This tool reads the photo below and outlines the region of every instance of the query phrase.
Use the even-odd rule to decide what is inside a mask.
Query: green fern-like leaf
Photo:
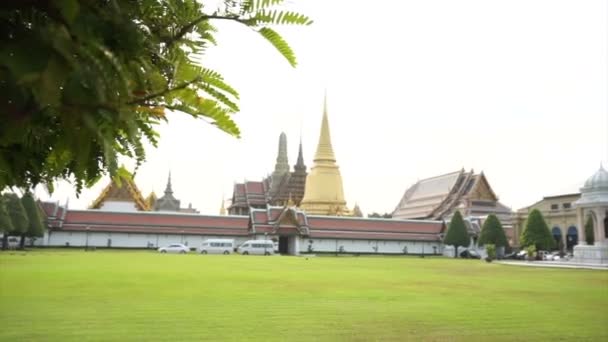
[[[222,76],[218,73],[210,69],[202,68],[199,74],[202,81],[210,85],[230,94],[239,100],[239,93],[233,88],[224,81]]]
[[[277,51],[289,62],[292,67],[295,67],[297,64],[295,54],[291,48],[285,40],[275,31],[267,27],[264,27],[258,30],[258,32],[278,50]]]
[[[283,0],[253,0],[251,3],[251,7],[248,7],[252,10],[255,11],[279,4],[285,1]]]
[[[248,24],[255,26],[262,24],[287,25],[310,25],[314,22],[309,17],[300,13],[288,11],[266,10],[259,10],[251,19],[247,21],[247,25]]]
[[[232,110],[233,111],[238,113],[239,109],[238,105],[230,100],[227,96],[208,85],[202,85],[201,89],[214,98]]]

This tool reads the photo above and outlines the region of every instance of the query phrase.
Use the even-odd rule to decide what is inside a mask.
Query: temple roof
[[[264,181],[247,181],[243,183],[235,183],[233,190],[232,202],[229,208],[241,207],[246,208],[253,205],[256,206],[262,205],[266,205],[266,198],[267,186]]]
[[[248,216],[220,216],[163,212],[121,212],[90,210],[67,210],[63,207],[59,207],[63,213],[51,227],[56,230],[69,231],[114,232],[148,234],[193,234],[223,236],[249,236],[253,234],[270,234],[307,236],[314,238],[357,239],[426,241],[440,242],[445,227],[442,221],[378,219],[318,216],[313,216],[293,207],[271,207],[264,209],[253,209]],[[56,211],[54,205],[42,204],[47,214]]]
[[[472,171],[468,172],[462,170],[438,176],[420,180],[406,190],[402,198],[393,213],[393,217],[397,218],[418,219],[443,219],[459,206],[464,205],[475,206],[477,202],[478,209],[484,212],[511,211],[498,202],[498,198],[490,186],[483,172],[476,174]]]
[[[150,208],[134,181],[132,173],[125,171],[123,171],[110,181],[110,182],[102,191],[89,207],[91,209],[97,209],[101,208],[104,202],[110,200],[134,202],[138,210],[143,211],[149,211]]]
[[[154,209],[158,211],[180,211],[180,200],[176,199],[173,195],[172,185],[171,180],[171,174],[169,171],[168,179],[165,191],[163,196],[155,201]]]

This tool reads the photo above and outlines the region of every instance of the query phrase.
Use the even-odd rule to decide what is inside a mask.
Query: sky
[[[174,193],[185,208],[190,203],[203,214],[218,214],[222,199],[230,199],[234,182],[260,180],[274,170],[280,132],[287,133],[289,162],[295,165],[299,140],[302,139],[305,162],[310,169],[318,140],[325,92],[333,146],[343,179],[345,196],[351,208],[357,202],[364,213],[393,211],[406,189],[420,179],[464,169],[484,173],[501,202],[515,210],[533,203],[545,196],[574,192],[598,169],[601,161],[608,166],[608,2],[603,0],[416,1],[288,0],[286,7],[307,14],[315,21],[310,27],[277,27],[296,52],[299,65],[294,70],[258,33],[234,23],[216,22],[218,46],[209,49],[201,64],[220,72],[240,93],[240,112],[234,116],[243,134],[238,140],[199,120],[175,113],[168,115],[169,123],[158,127],[161,137],[158,148],[147,148],[148,161],[139,168],[135,180],[144,196],[153,191],[162,196],[170,170]],[[110,180],[106,178],[77,197],[73,186],[66,182],[58,183],[52,196],[38,188],[40,198],[68,202],[71,209],[86,209]]]

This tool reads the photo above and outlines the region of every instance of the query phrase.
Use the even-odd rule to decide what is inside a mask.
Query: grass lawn
[[[84,341],[140,340],[144,341],[263,340],[383,341],[387,340],[512,341],[539,341],[554,340],[595,341],[608,340],[608,272],[604,271],[519,267],[491,264],[475,260],[454,260],[439,258],[393,257],[283,257],[175,255],[163,255],[145,251],[117,251],[36,250],[29,252],[0,252],[0,341]]]

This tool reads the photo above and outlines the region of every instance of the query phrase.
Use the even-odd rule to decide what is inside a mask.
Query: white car
[[[189,247],[185,245],[180,243],[175,243],[177,244],[171,244],[168,246],[158,248],[158,252],[163,253],[174,253],[185,254],[189,252],[190,251]]]

